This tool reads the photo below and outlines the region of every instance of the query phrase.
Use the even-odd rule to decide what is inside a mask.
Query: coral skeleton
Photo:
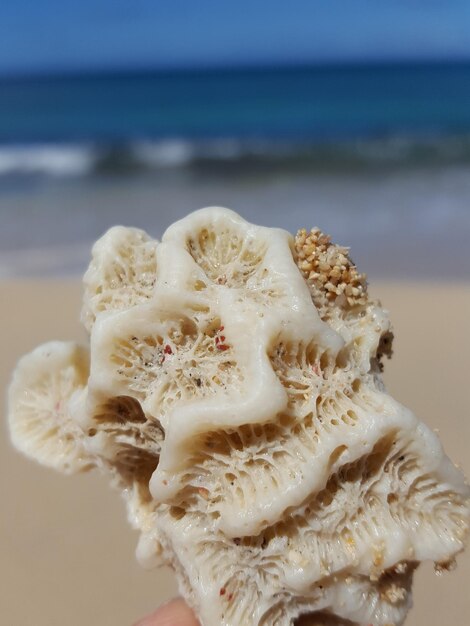
[[[253,226],[228,209],[210,208],[197,211],[168,228],[160,243],[135,228],[113,227],[94,245],[91,264],[84,277],[85,291],[82,320],[89,333],[89,348],[55,341],[41,346],[19,361],[9,391],[9,420],[12,439],[19,451],[66,474],[99,467],[122,492],[131,524],[141,532],[136,555],[145,566],[168,564],[175,570],[182,594],[204,626],[287,626],[306,613],[317,626],[401,626],[410,607],[412,576],[419,563],[429,559],[445,570],[463,548],[469,520],[469,491],[463,477],[446,456],[436,435],[384,390],[381,357],[391,355],[392,332],[388,315],[379,302],[369,299],[365,275],[358,272],[346,248],[335,245],[318,229],[300,231],[295,238],[283,230]]]

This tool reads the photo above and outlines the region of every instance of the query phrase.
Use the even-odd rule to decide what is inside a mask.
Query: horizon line
[[[455,57],[387,57],[371,59],[367,58],[310,60],[276,62],[272,61],[267,62],[183,65],[179,64],[171,65],[162,65],[146,64],[130,66],[121,65],[74,68],[57,68],[41,70],[0,71],[0,81],[34,80],[32,79],[49,80],[69,78],[104,77],[138,75],[209,74],[231,72],[252,72],[284,70],[291,70],[341,68],[354,68],[408,66],[470,65],[470,55]]]

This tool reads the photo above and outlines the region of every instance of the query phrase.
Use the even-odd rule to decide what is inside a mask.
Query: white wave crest
[[[44,174],[52,176],[80,176],[88,174],[94,167],[96,160],[96,155],[91,147],[75,145],[65,146],[49,145],[27,146],[4,146],[0,148],[0,175],[25,174]]]
[[[171,140],[173,141],[150,142],[151,141],[135,143],[132,148],[132,152],[137,160],[146,165],[152,167],[172,167],[185,165],[191,161],[195,155],[194,146],[189,142],[181,140]]]
[[[227,160],[236,159],[253,150],[251,146],[240,140],[227,138],[201,142],[180,139],[136,142],[132,146],[132,152],[136,160],[148,167],[175,167],[187,165],[197,159],[205,158]]]
[[[246,164],[256,162],[287,164],[290,160],[296,167],[300,163],[310,164],[313,170],[321,164],[321,168],[333,170],[354,165],[361,167],[426,165],[433,164],[466,163],[470,161],[470,135],[459,135],[412,136],[402,135],[321,143],[256,138],[224,138],[197,140],[180,138],[164,139],[128,140],[118,143],[86,143],[23,145],[0,145],[0,178],[13,175],[41,175],[59,178],[119,173],[154,170],[182,169],[201,162],[207,165],[217,162]]]

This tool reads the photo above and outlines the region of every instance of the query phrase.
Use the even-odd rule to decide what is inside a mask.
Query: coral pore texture
[[[140,531],[137,558],[146,565],[170,564],[176,572],[181,592],[204,626],[287,626],[304,613],[317,625],[400,626],[410,606],[412,574],[421,560],[430,560],[445,568],[462,549],[468,525],[468,489],[461,474],[446,457],[436,435],[386,393],[381,376],[383,358],[391,355],[392,332],[386,310],[368,297],[366,280],[349,258],[348,249],[336,245],[318,229],[300,231],[295,238],[282,230],[253,226],[228,209],[208,207],[170,226],[159,243],[137,229],[113,227],[94,246],[91,264],[84,277],[85,291],[82,320],[90,335],[89,350],[70,343],[53,342],[40,347],[19,361],[9,392],[9,416],[12,441],[22,451],[42,463],[68,473],[99,467],[123,493],[131,524]]]

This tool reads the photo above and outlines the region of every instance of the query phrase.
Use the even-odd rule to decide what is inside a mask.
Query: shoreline
[[[283,228],[294,234],[298,228],[318,226],[336,242],[350,247],[352,256],[360,271],[369,275],[371,279],[466,281],[470,276],[470,256],[467,252],[470,233],[470,164],[452,167],[405,170],[401,172],[349,174],[313,174],[284,172],[280,175],[247,173],[237,175],[233,172],[203,176],[181,168],[156,176],[112,176],[78,179],[33,178],[0,188],[0,279],[24,277],[60,277],[81,275],[88,265],[92,243],[110,227],[117,224],[142,228],[158,240],[169,225],[195,209],[216,205],[232,208],[251,222]]]

